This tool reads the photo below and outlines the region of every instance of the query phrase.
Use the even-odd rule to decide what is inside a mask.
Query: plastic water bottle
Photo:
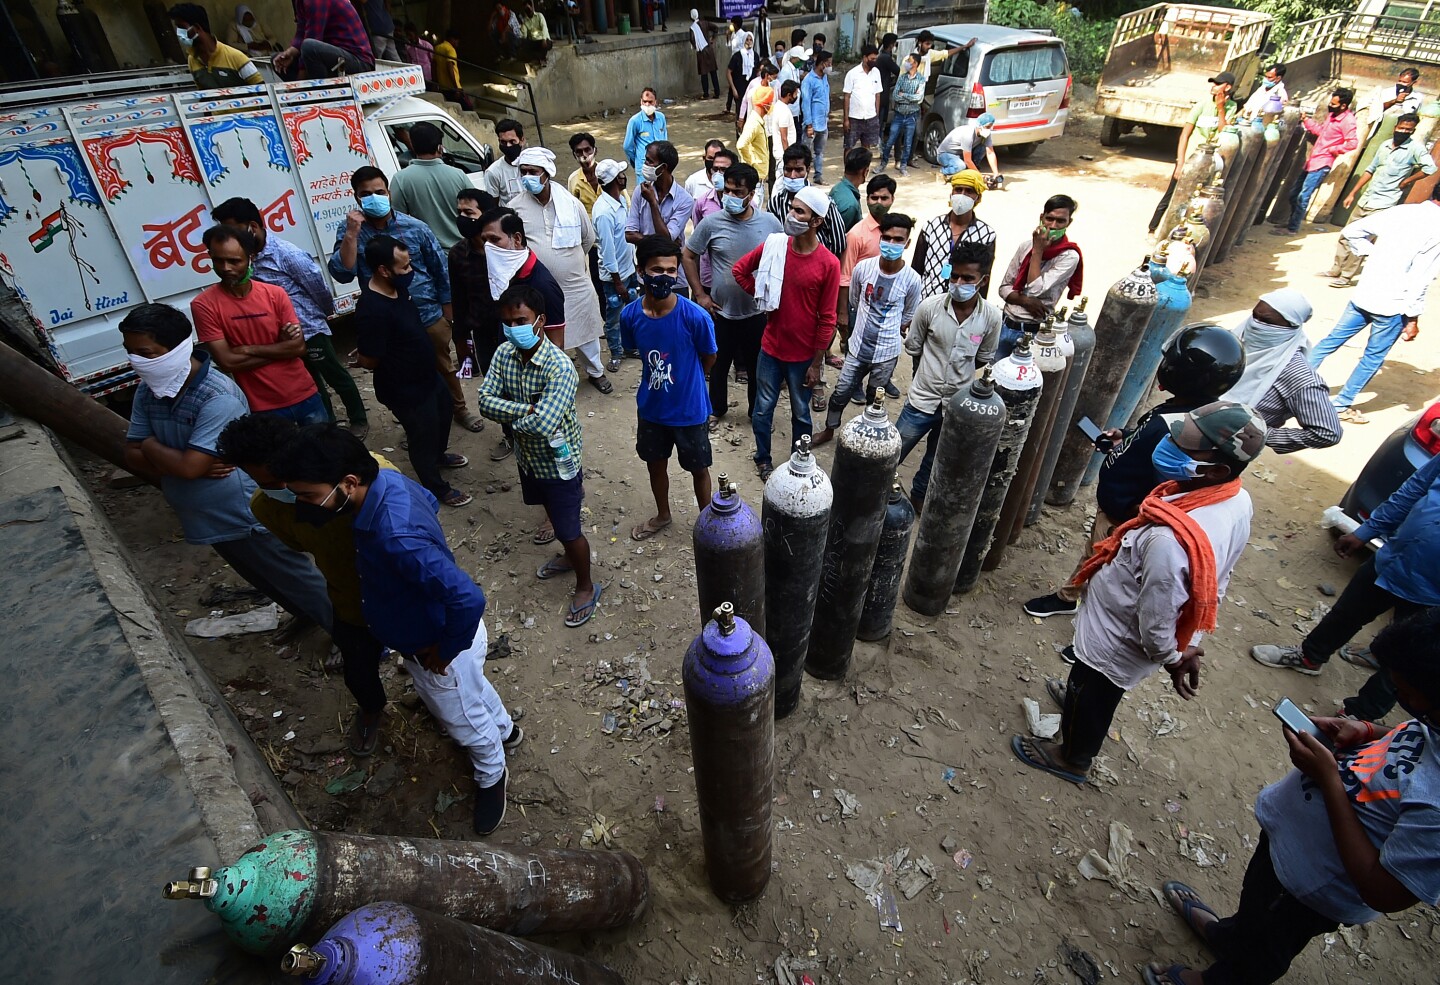
[[[1353,533],[1359,526],[1358,522],[1351,518],[1338,506],[1331,506],[1322,511],[1322,526],[1335,528],[1342,534]]]
[[[549,440],[556,460],[557,469],[562,480],[569,480],[575,478],[580,470],[567,439],[561,430],[557,429]]]

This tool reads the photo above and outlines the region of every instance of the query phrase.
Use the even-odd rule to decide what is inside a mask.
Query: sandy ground
[[[1046,513],[974,592],[931,621],[900,608],[888,644],[857,644],[853,670],[843,683],[805,682],[801,709],[776,728],[774,877],[760,902],[733,910],[710,895],[704,874],[679,675],[684,650],[698,627],[687,483],[676,481],[677,523],[644,547],[625,534],[652,509],[644,469],[632,449],[637,363],[626,362],[609,397],[582,386],[578,402],[586,434],[586,526],[606,589],[599,617],[579,632],[561,626],[568,586],[532,575],[552,549],[529,543],[539,515],[519,502],[514,462],[489,463],[497,428],[455,438],[473,464],[456,477],[477,502],[442,515],[459,560],[486,589],[491,640],[508,633],[515,654],[489,664],[496,687],[527,728],[527,744],[511,759],[510,813],[496,840],[507,845],[576,845],[602,815],[612,843],[641,857],[654,881],[650,913],[629,931],[572,937],[558,942],[613,965],[633,983],[819,982],[1094,982],[1068,969],[1067,945],[1092,955],[1104,980],[1138,981],[1141,963],[1153,957],[1204,962],[1182,925],[1145,890],[1171,877],[1191,881],[1222,909],[1234,904],[1258,831],[1251,809],[1256,792],[1288,769],[1284,742],[1268,707],[1285,694],[1320,714],[1361,684],[1363,672],[1337,661],[1318,679],[1266,670],[1245,656],[1252,642],[1298,640],[1294,627],[1347,580],[1352,566],[1335,558],[1317,521],[1382,439],[1435,396],[1436,347],[1428,334],[1397,348],[1362,403],[1374,423],[1350,429],[1336,449],[1261,459],[1245,478],[1256,504],[1251,550],[1242,559],[1207,654],[1205,684],[1197,702],[1182,703],[1159,674],[1121,704],[1100,781],[1082,790],[1018,766],[1006,744],[1025,725],[1021,698],[1044,700],[1043,678],[1065,673],[1055,651],[1068,640],[1069,620],[1030,620],[1019,603],[1068,575],[1086,504]],[[322,640],[312,633],[297,656],[262,636],[193,644],[312,825],[354,831],[470,839],[470,774],[462,755],[437,731],[402,675],[387,680],[396,703],[380,753],[361,763],[341,752],[350,703],[339,678],[317,669]],[[1146,253],[1144,225],[1165,178],[1174,144],[1131,137],[1114,152],[1099,147],[1094,120],[1083,118],[1028,160],[1007,162],[1008,190],[986,195],[978,213],[1000,232],[1000,267],[1031,230],[1046,195],[1065,190],[1081,202],[1072,236],[1086,249],[1086,287],[1095,313],[1107,287]],[[1329,263],[1335,235],[1312,233],[1292,241],[1257,235],[1223,267],[1208,272],[1193,315],[1232,324],[1260,293],[1287,283],[1305,290],[1317,307],[1309,334],[1321,338],[1347,299],[1314,276]],[[94,469],[95,489],[176,621],[204,614],[210,585],[238,581],[211,552],[187,546],[157,492],[106,490]],[[1440,926],[1433,911],[1417,910],[1312,944],[1287,979],[1294,982],[1422,981],[1432,977]],[[901,931],[885,929],[846,868],[909,851],[898,876],[915,896],[896,890]],[[712,103],[682,103],[667,109],[689,173],[707,136],[733,134]],[[761,501],[748,430],[724,429],[715,445],[716,471],[728,471],[755,509]],[[1106,855],[1112,824],[1134,833],[1125,886],[1081,878],[1076,866],[1088,851]],[[947,207],[936,173],[923,166],[902,182],[897,207],[925,218]],[[578,128],[596,132],[603,155],[617,156],[623,116],[546,128],[553,147]],[[396,453],[401,432],[378,407],[372,445]],[[1325,367],[1332,382],[1348,371],[1360,350],[1344,348]],[[332,796],[325,786],[359,769],[366,786]],[[842,817],[837,789],[859,800],[858,816]]]

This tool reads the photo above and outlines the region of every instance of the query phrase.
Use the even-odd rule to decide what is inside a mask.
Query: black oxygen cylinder
[[[832,472],[834,497],[805,670],[813,676],[823,679],[842,679],[848,670],[866,593],[884,522],[888,494],[899,460],[901,437],[883,409],[883,390],[876,389],[873,402],[861,414],[851,419],[839,433]]]
[[[723,602],[732,602],[736,612],[763,638],[766,630],[764,552],[760,518],[738,495],[737,486],[722,472],[711,502],[698,516],[692,532],[698,597],[702,628],[712,612]]]
[[[831,482],[811,452],[811,437],[801,436],[789,461],[774,470],[765,485],[761,519],[764,539],[766,610],[776,616],[770,621],[768,640],[776,665],[775,716],[780,719],[793,712],[799,703],[833,499]]]
[[[976,515],[953,588],[953,594],[963,594],[973,589],[980,575],[982,563],[989,551],[1005,499],[1017,471],[1020,456],[1041,396],[1042,377],[1031,356],[1029,336],[1024,336],[1009,356],[997,362],[993,367],[996,389],[1006,408],[1006,420],[994,453]]]
[[[893,615],[900,587],[902,573],[909,547],[916,514],[897,478],[891,489],[878,548],[857,631],[857,638],[864,641],[879,641],[891,635]]]
[[[959,568],[990,473],[990,467],[1007,418],[1006,405],[995,389],[989,366],[969,386],[954,393],[945,408],[930,483],[904,585],[904,604],[921,615],[938,616],[943,612],[953,592]]]
[[[1056,506],[1068,506],[1076,497],[1083,477],[1096,451],[1094,444],[1074,423],[1087,417],[1099,427],[1105,426],[1158,301],[1157,289],[1149,273],[1149,256],[1138,267],[1110,287],[1095,324],[1095,346],[1087,372],[1087,377],[1069,421],[1065,423],[1063,440],[1045,501]]]
[[[1084,310],[1088,299],[1083,296],[1065,324],[1065,335],[1073,349],[1070,357],[1071,367],[1062,391],[1056,416],[1056,424],[1049,437],[1039,473],[1032,495],[1025,523],[1032,524],[1038,521],[1066,435],[1074,426],[1074,412],[1086,379],[1096,340],[1094,331]]]

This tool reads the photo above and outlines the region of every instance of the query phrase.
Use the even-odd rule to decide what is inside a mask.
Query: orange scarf
[[[1195,489],[1170,502],[1164,498],[1181,492],[1178,482],[1168,481],[1155,488],[1143,501],[1136,517],[1120,525],[1103,541],[1095,546],[1092,554],[1083,564],[1069,584],[1073,587],[1080,588],[1118,554],[1122,538],[1127,532],[1148,524],[1169,526],[1187,555],[1190,571],[1190,593],[1180,612],[1176,627],[1176,648],[1183,652],[1189,645],[1196,631],[1210,632],[1216,627],[1218,612],[1218,582],[1213,548],[1203,529],[1188,516],[1190,511],[1233,498],[1240,490],[1240,478],[1223,484]]]

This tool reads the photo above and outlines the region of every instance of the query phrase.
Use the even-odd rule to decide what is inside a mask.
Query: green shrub
[[[1072,75],[1077,80],[1092,86],[1098,81],[1115,24],[1115,19],[1088,19],[1078,9],[1058,0],[1041,3],[1036,0],[992,0],[989,10],[990,23],[1025,29],[1049,29],[1065,43]]]

